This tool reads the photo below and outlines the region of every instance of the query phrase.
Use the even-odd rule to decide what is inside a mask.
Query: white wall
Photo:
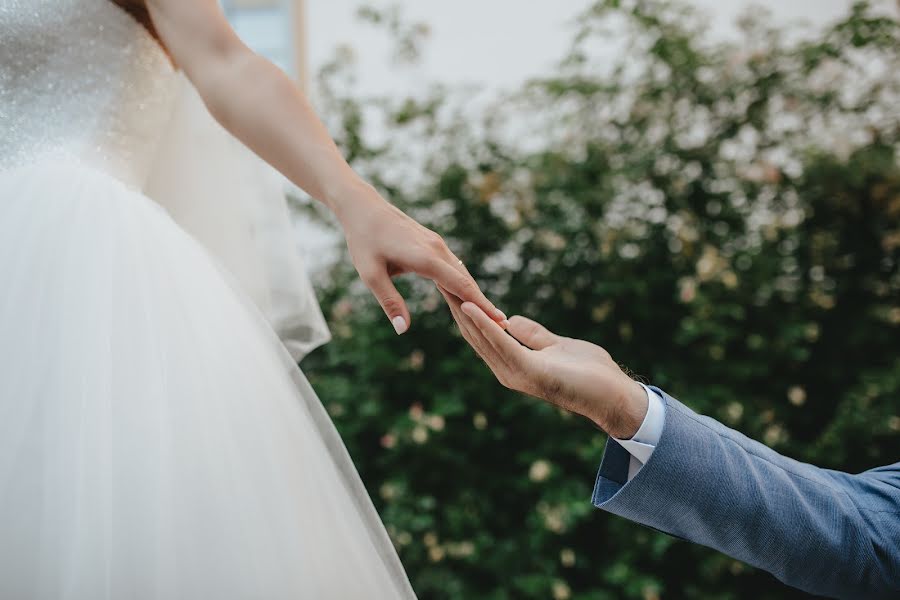
[[[415,87],[427,81],[468,82],[503,88],[512,87],[532,75],[544,72],[564,53],[571,36],[570,24],[577,13],[592,3],[587,0],[367,0],[376,6],[402,5],[410,18],[428,23],[433,29],[423,66],[401,75],[393,74],[388,66],[390,54],[384,35],[374,33],[370,26],[360,25],[354,18],[355,11],[365,0],[308,0],[310,55],[313,73],[329,57],[336,46],[348,43],[360,52],[363,91],[382,92],[401,87]],[[787,23],[803,19],[815,24],[826,22],[846,12],[853,0],[757,0],[753,4],[771,9],[777,22]],[[717,35],[730,35],[734,19],[750,4],[745,0],[689,0],[709,16]],[[874,4],[896,13],[896,0],[874,0]]]

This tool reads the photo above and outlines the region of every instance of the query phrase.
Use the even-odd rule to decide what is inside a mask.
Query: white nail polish
[[[397,334],[401,335],[407,331],[408,327],[406,320],[401,316],[397,316],[390,320]]]

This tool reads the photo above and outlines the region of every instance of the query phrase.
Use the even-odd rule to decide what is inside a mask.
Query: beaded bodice
[[[164,51],[146,29],[110,0],[0,0],[0,170],[45,160],[73,159],[103,170],[129,184],[140,188],[151,166],[160,137],[169,121],[177,87],[176,73]]]

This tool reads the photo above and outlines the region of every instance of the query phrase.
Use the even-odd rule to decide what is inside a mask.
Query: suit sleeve
[[[773,574],[782,582],[811,593],[840,598],[900,598],[900,463],[854,475],[817,468],[785,457],[710,418],[700,416],[657,388],[652,388],[666,400],[666,419],[658,444],[647,462],[631,480],[627,479],[630,454],[613,439],[609,439],[595,486],[592,502],[601,509],[664,532],[712,548]]]

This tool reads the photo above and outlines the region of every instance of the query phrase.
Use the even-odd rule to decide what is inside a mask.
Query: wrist
[[[612,410],[606,415],[605,422],[601,427],[612,437],[624,440],[631,439],[639,430],[649,410],[649,400],[645,388],[634,380],[629,379],[619,394],[619,398],[610,404]]]
[[[349,180],[330,186],[324,193],[323,201],[341,222],[343,223],[347,217],[360,207],[361,203],[368,203],[381,199],[375,188],[355,175]]]

